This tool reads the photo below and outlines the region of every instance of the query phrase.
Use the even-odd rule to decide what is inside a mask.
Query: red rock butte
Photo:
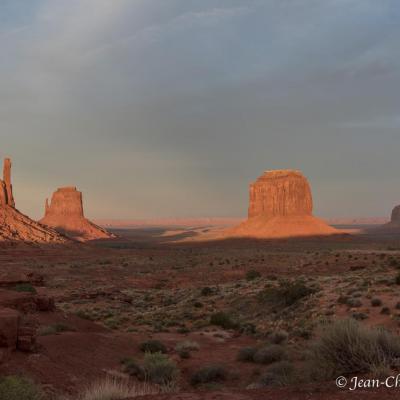
[[[278,238],[304,236],[317,236],[334,234],[339,232],[321,220],[312,215],[313,203],[311,189],[307,179],[299,170],[274,170],[265,172],[255,182],[250,184],[248,219],[235,228],[231,229],[226,233],[235,236],[246,236],[264,238]]]
[[[3,176],[3,180],[0,180],[0,241],[18,241],[44,243],[62,243],[68,240],[57,233],[57,232],[42,225],[31,219],[20,212],[16,209],[11,180],[11,160],[7,158],[4,162]]]
[[[85,218],[84,214],[83,205],[82,193],[74,187],[62,187],[52,194],[51,204],[46,198],[45,211],[45,217],[39,221],[43,224],[53,228],[59,232],[65,235],[80,241],[84,241],[109,238],[114,237],[114,235]]]

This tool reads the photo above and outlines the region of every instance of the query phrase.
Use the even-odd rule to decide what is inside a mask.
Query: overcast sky
[[[386,216],[400,198],[400,2],[395,0],[29,0],[0,0],[0,156],[12,156],[15,195],[18,209],[33,217],[42,216],[44,199],[59,186],[76,185],[84,194],[87,216],[99,218],[122,218],[243,216],[247,213],[248,185],[267,169],[300,168],[312,183],[316,214],[324,217]]]

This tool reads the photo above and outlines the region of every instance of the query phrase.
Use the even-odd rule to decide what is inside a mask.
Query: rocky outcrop
[[[68,240],[53,230],[43,226],[27,217],[16,209],[13,193],[11,179],[11,162],[9,158],[4,161],[3,180],[0,180],[0,241],[19,241],[43,243],[63,243]]]
[[[82,193],[74,187],[63,187],[54,192],[50,204],[47,198],[45,205],[45,214],[44,218],[40,220],[40,223],[53,228],[62,233],[77,240],[83,241],[109,238],[114,236],[104,229],[96,225],[84,217]]]
[[[294,170],[276,170],[266,172],[250,185],[248,219],[237,227],[227,231],[229,235],[269,238],[328,235],[339,232],[312,215],[313,203],[311,189],[308,181],[300,171]]]
[[[397,206],[393,208],[391,215],[391,223],[394,224],[399,225],[400,227],[400,205]]]

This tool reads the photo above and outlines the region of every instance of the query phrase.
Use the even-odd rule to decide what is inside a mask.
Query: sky
[[[73,185],[83,191],[87,216],[94,218],[233,217],[247,215],[248,185],[266,170],[288,168],[301,169],[312,185],[316,215],[330,217],[387,216],[400,199],[400,2],[396,0],[29,0],[1,0],[0,5],[0,157],[10,156],[13,161],[13,182],[17,208],[35,218],[42,217],[45,199],[58,187]]]

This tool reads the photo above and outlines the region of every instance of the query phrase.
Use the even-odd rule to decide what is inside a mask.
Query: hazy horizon
[[[316,215],[324,217],[388,217],[393,207],[400,202],[400,162],[398,156],[400,145],[400,24],[400,3],[394,0],[301,0],[293,2],[283,0],[116,0],[112,2],[105,0],[5,0],[0,3],[0,48],[2,52],[0,67],[0,157],[12,157],[14,192],[18,209],[34,218],[43,216],[45,199],[60,186],[75,186],[84,193],[86,215],[99,219],[130,219],[212,217],[243,217],[247,214],[249,184],[266,170],[287,168],[301,170],[311,183]]]

